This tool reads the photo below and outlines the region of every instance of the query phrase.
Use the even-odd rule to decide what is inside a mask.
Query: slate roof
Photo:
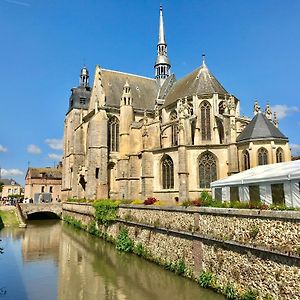
[[[53,168],[48,167],[44,168],[29,168],[27,172],[27,176],[25,177],[36,178],[44,178],[42,174],[45,174],[45,177],[49,178],[60,179],[62,178],[62,173],[60,168]]]
[[[69,100],[69,110],[71,110],[73,108],[79,108],[88,109],[89,105],[90,96],[91,92],[91,87],[87,86],[88,87],[80,86],[78,87],[72,88],[71,91],[72,93]],[[81,103],[82,100],[84,100],[84,103]]]
[[[288,141],[288,138],[282,134],[278,128],[272,123],[272,121],[267,118],[263,113],[259,112],[254,117],[237,138],[237,142],[251,141],[265,139],[279,139]]]
[[[3,183],[3,185],[11,185],[20,186],[20,184],[18,184],[15,180],[11,179],[0,179],[0,183]]]
[[[155,79],[140,76],[111,70],[103,69],[101,70],[102,76],[102,83],[105,93],[107,106],[118,107],[120,106],[120,99],[122,95],[124,85],[127,80],[131,88],[131,92],[133,100],[133,106],[135,109],[148,110],[153,110],[158,93],[158,88],[159,88]]]
[[[204,63],[201,66],[183,78],[179,80],[175,83],[170,91],[166,97],[164,106],[167,106],[175,102],[177,99],[182,98],[187,96],[216,93],[221,94],[229,94],[225,89],[219,82],[212,74],[208,69]]]

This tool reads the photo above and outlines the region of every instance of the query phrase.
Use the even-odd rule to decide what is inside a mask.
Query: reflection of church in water
[[[104,69],[98,66],[95,71],[93,86],[88,85],[89,74],[86,66],[81,71],[79,87],[73,88],[65,121],[62,196],[64,200],[73,197],[90,199],[105,198],[118,198],[141,199],[151,196],[161,199],[171,200],[178,195],[180,200],[196,198],[202,190],[210,189],[210,182],[258,165],[291,160],[291,156],[287,138],[279,131],[275,113],[273,117],[269,104],[262,113],[257,102],[254,108],[255,117],[251,120],[240,115],[240,101],[225,89],[209,70],[204,57],[200,66],[179,80],[170,71],[171,66],[167,53],[167,45],[165,37],[162,7],[160,11],[159,34],[154,79],[122,72]]]

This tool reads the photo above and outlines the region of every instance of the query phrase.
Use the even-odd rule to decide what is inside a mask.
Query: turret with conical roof
[[[156,78],[159,85],[159,86],[163,86],[162,85],[165,80],[170,74],[170,69],[171,67],[170,62],[167,56],[167,45],[166,43],[164,30],[163,11],[162,6],[160,6],[160,11],[159,32],[159,37],[157,46],[157,50],[158,52],[157,57],[154,68],[155,68],[155,78]]]

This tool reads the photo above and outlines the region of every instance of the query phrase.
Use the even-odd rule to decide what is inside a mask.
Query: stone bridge
[[[23,203],[18,205],[19,211],[22,216],[25,220],[28,220],[32,214],[39,213],[50,213],[54,214],[59,218],[61,218],[62,212],[62,204],[60,203],[47,203],[31,204],[27,204]]]

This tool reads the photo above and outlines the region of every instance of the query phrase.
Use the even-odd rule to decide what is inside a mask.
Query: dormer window
[[[86,104],[86,98],[81,97],[80,100],[80,104],[82,105]]]

